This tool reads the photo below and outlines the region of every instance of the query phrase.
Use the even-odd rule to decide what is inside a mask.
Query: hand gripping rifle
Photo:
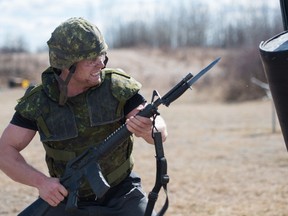
[[[98,160],[126,140],[132,133],[127,129],[126,124],[124,124],[106,138],[99,146],[89,148],[80,155],[68,162],[64,173],[60,180],[61,183],[69,192],[65,211],[72,212],[78,209],[77,200],[78,189],[83,179],[87,179],[91,187],[97,198],[103,197],[110,187],[102,174],[101,169],[98,163]],[[190,73],[185,77],[167,93],[163,97],[159,97],[156,101],[148,105],[141,111],[137,115],[149,118],[158,114],[157,108],[162,104],[168,107],[171,103],[179,97],[203,75],[211,69],[221,59],[218,58],[202,70],[195,76]],[[17,215],[19,216],[44,216],[45,214],[51,206],[41,198],[39,198]]]

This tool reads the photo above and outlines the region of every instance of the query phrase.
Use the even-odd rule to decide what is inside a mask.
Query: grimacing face
[[[84,85],[82,86],[92,87],[100,83],[101,81],[101,71],[104,66],[106,65],[104,63],[105,59],[105,55],[104,58],[102,56],[98,56],[97,58],[89,60],[82,60],[77,63],[75,72],[71,78],[78,82],[77,83]]]
[[[84,89],[85,89],[96,86],[97,85],[101,82],[101,71],[105,66],[105,55],[103,56],[101,55],[96,58],[92,59],[88,59],[82,60],[76,63],[76,66],[75,71],[69,82],[69,86],[73,88]],[[65,80],[68,75],[69,71],[68,69],[64,69],[66,70],[62,70],[61,77],[61,78]]]

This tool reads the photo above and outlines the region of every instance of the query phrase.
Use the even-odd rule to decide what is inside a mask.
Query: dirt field
[[[169,108],[163,106],[158,109],[167,122],[170,136],[165,144],[165,154],[168,161],[168,173],[171,179],[168,185],[170,204],[167,216],[249,216],[288,216],[288,187],[287,183],[288,169],[288,156],[278,124],[276,129],[276,133],[272,133],[271,112],[271,101],[259,101],[236,104],[230,104],[185,102],[181,101],[173,103]],[[13,216],[37,198],[37,190],[15,183],[0,171],[0,215]],[[142,140],[137,140],[134,152],[136,164],[135,170],[142,175],[144,187],[147,193],[152,189],[155,178],[155,169],[154,146],[145,144]],[[16,100],[23,94],[23,90],[0,90],[0,117],[1,121],[0,131],[1,133],[11,117]],[[43,149],[37,137],[23,153],[29,162],[42,171],[46,172]],[[195,91],[185,92],[185,97],[197,97]],[[161,205],[165,197],[161,193],[157,206]]]

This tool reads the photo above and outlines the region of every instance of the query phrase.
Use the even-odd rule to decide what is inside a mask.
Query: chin
[[[93,79],[90,79],[89,82],[90,84],[91,82],[92,86],[98,85],[101,81],[100,75],[99,77],[95,78],[97,77],[93,77]]]

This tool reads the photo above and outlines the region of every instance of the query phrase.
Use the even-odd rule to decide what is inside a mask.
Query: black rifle
[[[99,146],[89,148],[80,155],[68,162],[64,173],[60,180],[61,184],[69,191],[66,207],[66,211],[72,212],[78,208],[77,201],[77,195],[79,187],[83,179],[87,179],[91,187],[97,198],[101,198],[109,190],[110,186],[102,175],[101,169],[98,163],[99,159],[105,155],[128,138],[132,133],[127,129],[126,124],[124,124],[106,138]],[[162,104],[168,107],[171,103],[183,94],[194,83],[204,74],[214,66],[221,58],[217,58],[195,76],[190,73],[185,77],[167,93],[163,97],[159,97],[156,101],[148,105],[141,111],[137,115],[145,117],[151,117],[158,114],[157,107]],[[18,216],[43,216],[51,206],[41,198],[39,198],[21,212]]]

